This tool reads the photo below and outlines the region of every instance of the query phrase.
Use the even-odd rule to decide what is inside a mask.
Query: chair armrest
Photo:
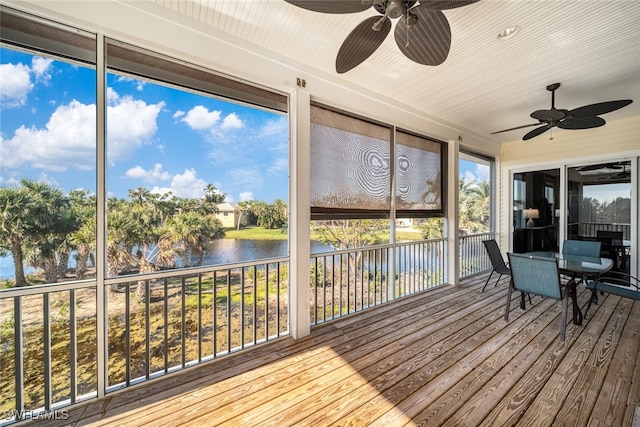
[[[596,289],[600,289],[597,285],[605,286],[614,285],[631,289],[635,291],[640,291],[640,280],[635,277],[623,272],[609,272],[599,276],[596,280],[586,286],[589,288]]]

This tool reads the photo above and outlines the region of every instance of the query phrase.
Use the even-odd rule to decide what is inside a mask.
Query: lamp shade
[[[532,220],[539,218],[539,213],[538,209],[533,209],[529,208],[531,209],[525,209],[523,213],[524,218],[529,220],[527,222],[527,227],[534,227],[536,223]]]

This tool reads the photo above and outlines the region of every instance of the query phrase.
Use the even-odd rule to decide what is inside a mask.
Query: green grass
[[[230,229],[225,229],[225,239],[241,239],[264,240],[288,240],[288,234],[286,230],[278,229],[266,229],[259,227],[248,227],[240,230]]]

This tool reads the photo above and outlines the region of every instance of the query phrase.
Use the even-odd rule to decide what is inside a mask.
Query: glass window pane
[[[207,93],[194,89],[213,88],[204,71],[195,70],[154,53],[135,49],[129,52],[119,44],[107,50],[119,56],[108,59],[107,92],[107,145],[108,173],[107,180],[108,276],[143,273],[165,269],[244,262],[288,255],[287,225],[288,221],[288,117],[280,112],[250,105],[246,102],[254,92],[249,92],[242,103],[220,97],[221,93]],[[243,98],[238,91],[236,98]]]
[[[96,277],[92,256],[95,250],[96,208],[96,103],[95,38],[76,30],[32,20],[25,15],[15,14],[2,8],[2,46],[0,50],[0,80],[2,84],[0,96],[0,208],[5,214],[0,219],[0,287],[59,282]]]

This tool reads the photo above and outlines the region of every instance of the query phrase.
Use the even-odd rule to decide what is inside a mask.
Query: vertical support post
[[[458,180],[459,172],[459,145],[461,138],[457,141],[450,141],[447,145],[447,189],[446,193],[447,215],[445,225],[447,243],[446,252],[447,257],[445,283],[454,284],[458,283],[460,268],[460,253],[458,219],[458,214],[459,208],[458,204],[459,196]]]
[[[105,40],[104,35],[98,33],[96,43],[96,105],[97,153],[96,176],[97,191],[96,206],[97,217],[96,230],[96,248],[107,248],[106,199],[106,75],[105,50]],[[108,358],[107,305],[104,282],[107,268],[107,258],[106,251],[97,250],[99,255],[96,260],[96,329],[97,333],[96,350],[97,398],[105,397],[108,381],[108,368],[107,364]]]
[[[289,330],[292,337],[297,339],[310,334],[309,272],[310,260],[310,115],[310,93],[298,89],[293,91],[290,95],[289,115],[290,119],[290,176],[289,183],[290,205],[289,228],[290,258],[289,291]]]

